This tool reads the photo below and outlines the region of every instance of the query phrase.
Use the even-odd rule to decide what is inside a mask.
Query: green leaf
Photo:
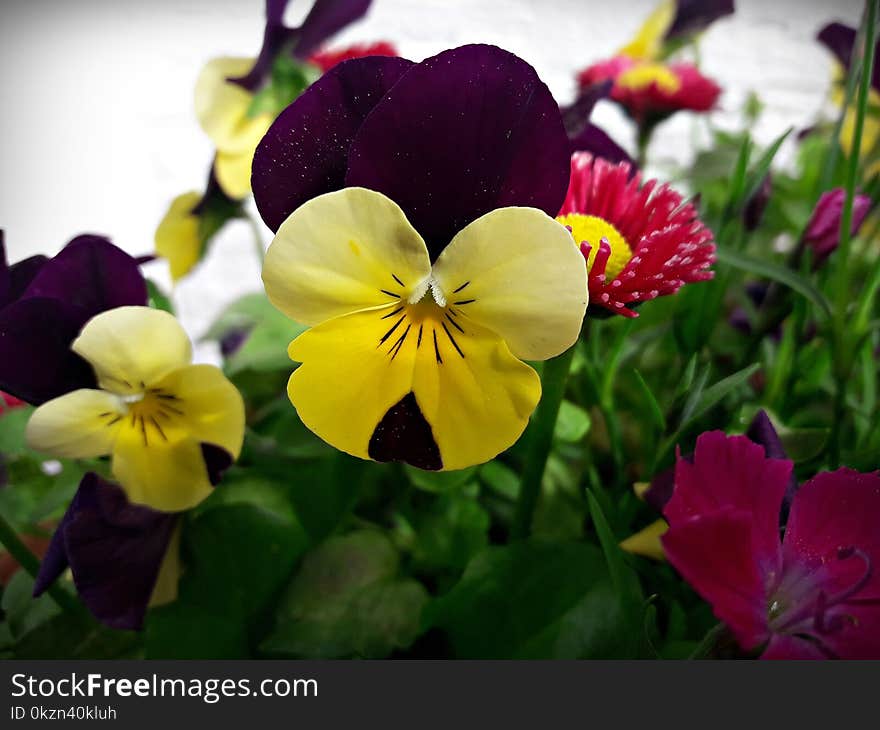
[[[796,463],[805,462],[815,458],[821,454],[827,442],[830,432],[830,428],[796,428],[788,429],[782,428],[779,432],[779,436],[787,456]]]
[[[429,597],[419,582],[399,576],[399,556],[391,541],[379,531],[364,530],[329,539],[305,557],[300,570],[291,582],[279,606],[274,630],[261,646],[262,650],[272,656],[315,658],[332,658],[351,657],[379,658],[409,646],[419,633],[421,612]]]
[[[461,470],[445,471],[427,471],[406,465],[404,469],[411,483],[418,488],[435,493],[446,493],[460,490],[472,482],[477,471],[476,467],[469,467]]]
[[[519,493],[520,483],[520,477],[509,467],[496,459],[483,465],[479,470],[479,476],[480,480],[496,493],[512,501],[516,500]]]
[[[27,451],[24,434],[27,423],[34,409],[28,405],[7,410],[0,415],[0,454],[7,458],[19,455]]]
[[[744,253],[719,246],[716,252],[718,262],[783,284],[807,299],[827,317],[831,317],[831,308],[829,302],[819,289],[807,279],[791,269],[772,262],[754,258]]]
[[[757,192],[770,169],[772,163],[781,146],[794,129],[790,127],[771,144],[759,159],[757,163],[749,172],[746,178],[744,192],[741,201],[745,205]]]
[[[162,310],[174,314],[174,308],[169,298],[152,279],[146,279],[148,294],[148,305],[153,308]]]
[[[700,417],[738,387],[744,385],[753,374],[761,368],[760,363],[755,363],[726,377],[706,389],[699,388],[699,395],[691,409],[683,416],[680,431]]]
[[[417,521],[416,541],[413,552],[413,560],[418,570],[435,573],[445,570],[461,571],[473,556],[488,545],[489,515],[474,499],[457,495],[451,495],[436,500],[430,512]]]
[[[250,633],[258,628],[271,600],[288,579],[297,561],[307,548],[308,538],[287,500],[275,485],[245,478],[229,485],[225,483],[200,507],[184,530],[183,545],[184,570],[176,602],[149,611],[146,626],[146,650],[148,658],[239,658],[249,656]]]
[[[624,556],[599,504],[591,491],[587,489],[587,496],[590,514],[603,552],[615,592],[627,611],[634,612],[634,617],[638,621],[644,599],[638,577],[625,561]]]
[[[594,546],[581,543],[524,542],[501,547],[490,547],[472,559],[459,583],[448,593],[430,604],[425,613],[426,626],[442,629],[447,634],[456,658],[618,658],[635,656],[639,633],[633,635],[623,618],[601,552]]]
[[[20,638],[58,614],[60,610],[53,600],[48,594],[44,594],[38,598],[33,598],[34,579],[23,570],[19,569],[11,578],[3,590],[0,606],[11,634],[12,638]]]
[[[661,434],[666,430],[666,420],[662,410],[653,393],[641,374],[636,368],[633,372],[647,407],[647,412],[657,432]]]
[[[588,412],[581,407],[567,400],[562,400],[554,431],[554,438],[567,443],[579,443],[588,432],[591,426],[591,420]]]

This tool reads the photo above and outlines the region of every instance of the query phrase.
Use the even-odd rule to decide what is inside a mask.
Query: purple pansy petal
[[[571,137],[582,130],[589,121],[594,107],[597,102],[609,96],[614,83],[611,78],[601,82],[593,84],[581,90],[578,96],[572,104],[566,107],[559,107],[566,130]]]
[[[688,35],[700,32],[706,28],[717,19],[734,12],[734,0],[677,0],[677,11],[672,24],[666,34],[666,38],[670,39],[683,35]]]
[[[213,444],[203,443],[201,445],[202,454],[207,470],[211,484],[215,486],[222,480],[223,476],[232,464],[234,459],[231,454],[224,449]]]
[[[767,458],[772,459],[784,460],[788,458],[781,441],[767,413],[762,408],[754,417],[745,434],[751,441],[763,446]],[[797,479],[792,471],[783,499],[781,523],[785,523],[790,505],[798,486]]]
[[[777,573],[781,567],[781,550],[778,519],[783,496],[787,488],[792,468],[791,461],[766,458],[763,447],[742,436],[727,437],[723,432],[715,431],[702,434],[698,437],[692,465],[683,459],[677,459],[674,494],[664,509],[664,515],[673,527],[695,517],[702,517],[730,507],[750,515],[754,554],[765,573]]]
[[[321,46],[326,40],[346,26],[364,16],[371,5],[371,0],[315,0],[314,4],[299,29],[294,51],[294,55],[299,58],[305,59]]]
[[[383,193],[400,205],[435,259],[458,231],[480,216],[496,208],[506,206],[532,206],[556,216],[567,192],[570,166],[569,143],[556,102],[533,68],[523,60],[493,45],[467,45],[429,58],[408,71],[365,120],[352,143],[346,185],[361,186]]]
[[[672,525],[661,539],[664,551],[669,561],[706,601],[710,603],[716,616],[730,627],[741,646],[747,649],[754,648],[765,641],[768,634],[765,577],[757,562],[753,547],[753,516],[749,512],[728,508]]]
[[[766,660],[822,660],[830,658],[816,642],[793,635],[774,635],[760,658]]]
[[[69,349],[88,317],[83,311],[59,299],[31,298],[14,302],[0,311],[0,389],[32,404],[37,405],[75,389],[95,387],[95,378],[90,366]]]
[[[868,582],[855,598],[864,599],[880,599],[880,512],[880,473],[864,474],[845,468],[833,472],[821,473],[801,486],[793,501],[783,544],[783,551],[786,564],[801,564],[813,569],[821,568],[826,591],[830,594],[843,590],[857,582],[866,570],[871,569]],[[856,549],[865,557],[853,556],[843,560],[837,557],[840,549]]]
[[[0,228],[0,307],[3,307],[9,300],[10,275],[8,263],[6,257],[4,231]]]
[[[102,623],[117,629],[140,629],[151,594],[178,516],[130,504],[121,488],[90,473],[84,477],[77,494],[53,539],[53,546],[60,533],[64,544],[64,556],[70,565],[77,591],[85,604]],[[47,578],[55,572],[59,563],[55,553],[52,564],[45,569]],[[39,585],[43,591],[52,580],[40,580]]]
[[[47,551],[41,561],[39,571],[33,587],[33,597],[39,597],[69,566],[64,534],[71,522],[80,509],[89,507],[89,502],[94,502],[94,496],[91,490],[84,490],[82,486],[88,478],[95,475],[90,473],[85,476],[51,538]]]
[[[260,51],[252,67],[245,76],[228,78],[229,82],[236,84],[251,92],[255,92],[260,88],[271,72],[272,66],[276,58],[283,50],[286,45],[292,42],[296,35],[296,31],[279,23],[267,22],[264,31],[263,39]]]
[[[135,260],[104,237],[93,235],[82,235],[73,239],[60,253],[45,263],[24,293],[23,298],[39,297],[54,298],[81,309],[88,319],[105,310],[126,305],[147,305],[147,286]]]
[[[287,108],[272,125],[256,150],[253,164],[252,187],[258,208],[266,224],[274,231],[301,204],[318,195],[344,187],[350,145],[355,135],[366,117],[387,92],[413,64],[405,59],[393,57],[368,57],[343,62],[324,75]]]
[[[592,123],[587,123],[580,133],[572,137],[570,141],[571,153],[582,151],[590,153],[595,157],[600,157],[616,164],[624,161],[632,166],[633,174],[637,168],[636,164],[624,149],[617,144],[611,137],[600,128]]]
[[[856,29],[838,22],[834,22],[823,27],[817,35],[817,39],[832,53],[840,64],[848,71],[850,66],[853,49],[857,35]],[[880,59],[880,43],[875,49],[875,61],[872,76],[872,87],[880,92],[880,68],[877,63]]]

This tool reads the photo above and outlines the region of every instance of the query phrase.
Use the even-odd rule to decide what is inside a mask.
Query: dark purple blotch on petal
[[[81,310],[58,299],[31,298],[17,301],[0,310],[0,389],[34,405],[39,405],[51,399],[80,388],[94,388],[96,381],[91,367],[69,348],[87,319]]]
[[[272,125],[256,150],[251,181],[256,203],[265,222],[274,232],[294,210],[313,197],[344,187],[350,146],[353,138],[367,116],[388,91],[413,64],[405,59],[394,57],[368,57],[341,62],[310,87],[284,111]]]
[[[475,219],[501,206],[529,206],[541,209],[551,216],[558,214],[568,186],[570,166],[569,142],[556,101],[532,67],[517,56],[492,45],[470,45],[443,52],[412,67],[367,117],[352,143],[346,185],[364,187],[383,193],[400,205],[417,231],[424,237],[434,260],[457,232]]]
[[[666,34],[666,39],[672,39],[684,35],[689,35],[703,31],[716,20],[724,16],[734,13],[734,0],[677,0],[676,14],[672,23]]]
[[[422,413],[414,393],[410,392],[400,401],[389,409],[376,428],[370,439],[368,450],[369,457],[380,462],[403,462],[424,470],[442,470],[442,461],[439,449],[434,439],[431,427]]]
[[[105,481],[92,472],[84,477],[65,515],[55,532],[35,583],[34,596],[40,595],[69,565],[78,592],[83,602],[102,623],[117,629],[140,629],[166,552],[178,519],[178,514],[165,513],[129,503],[122,489],[116,485]]]
[[[220,483],[225,473],[233,463],[233,457],[229,452],[222,448],[213,444],[207,443],[201,443],[202,454],[211,484],[215,486]]]

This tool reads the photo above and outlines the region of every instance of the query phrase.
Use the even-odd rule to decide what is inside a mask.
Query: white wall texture
[[[74,235],[83,232],[103,233],[132,254],[151,253],[153,232],[172,196],[202,186],[213,149],[195,122],[192,106],[193,85],[203,62],[217,55],[254,55],[259,48],[263,21],[263,0],[1,0],[0,5],[0,227],[4,228],[11,261],[39,252],[54,253]],[[446,48],[472,42],[496,43],[530,61],[561,102],[572,98],[575,70],[613,52],[628,39],[654,5],[655,0],[375,0],[367,18],[341,33],[331,45],[386,39],[395,43],[403,55],[417,61]],[[737,14],[717,22],[700,43],[702,68],[725,88],[713,124],[736,127],[742,100],[754,89],[767,106],[756,133],[760,142],[767,142],[789,126],[806,127],[825,106],[831,71],[830,57],[813,39],[820,26],[834,18],[856,25],[861,7],[860,0],[737,0]],[[228,226],[215,242],[208,259],[173,291],[180,318],[194,338],[200,336],[219,309],[242,293],[260,290],[259,270],[248,225],[239,221]],[[654,170],[668,169],[666,162],[686,160],[705,133],[702,123],[682,114],[660,128],[651,149]],[[604,101],[593,117],[632,151],[633,133],[619,112]],[[292,0],[287,19],[295,24],[310,6],[307,0]],[[164,261],[150,264],[148,274],[168,286]],[[209,360],[217,356],[204,346],[198,354]]]

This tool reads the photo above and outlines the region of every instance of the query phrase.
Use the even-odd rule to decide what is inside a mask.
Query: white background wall
[[[192,108],[193,85],[203,62],[216,55],[254,55],[259,48],[263,21],[263,0],[0,0],[0,227],[4,228],[11,261],[39,252],[54,253],[77,232],[104,233],[132,254],[150,253],[155,228],[172,196],[202,186],[213,149],[196,124]],[[369,16],[337,37],[331,45],[385,39],[396,43],[403,55],[417,61],[446,48],[470,42],[493,42],[529,60],[561,102],[572,97],[575,70],[613,52],[628,39],[654,5],[654,0],[375,0]],[[831,18],[857,24],[860,0],[737,0],[737,14],[716,23],[701,43],[703,70],[721,82],[724,92],[714,122],[735,127],[742,101],[751,89],[759,92],[767,108],[756,133],[765,143],[790,125],[806,127],[825,106],[831,70],[830,56],[813,39],[819,28]],[[248,225],[235,222],[216,241],[208,260],[173,292],[179,314],[192,335],[198,337],[219,309],[238,295],[261,287]],[[651,151],[655,169],[664,170],[664,161],[686,160],[703,129],[684,114],[661,127]],[[632,130],[613,106],[602,102],[594,117],[632,150]],[[295,24],[309,8],[308,0],[292,0],[287,19]],[[165,263],[150,264],[149,275],[167,284]]]

